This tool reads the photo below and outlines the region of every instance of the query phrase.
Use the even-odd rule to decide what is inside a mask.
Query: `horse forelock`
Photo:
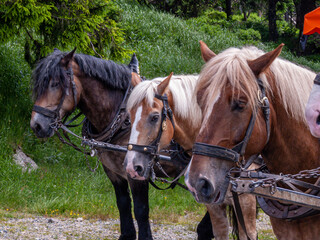
[[[61,68],[60,62],[62,58],[66,54],[59,51],[54,51],[54,52],[45,58],[41,59],[38,63],[33,71],[32,76],[33,82],[32,80],[33,90],[33,98],[36,99],[44,95],[48,89],[49,85],[51,79],[58,79],[63,90],[67,87],[66,77],[65,72],[62,67]]]
[[[194,90],[197,83],[198,76],[194,75],[173,75],[170,81],[169,89],[173,99],[174,105],[174,112],[179,116],[185,119],[189,119],[192,123],[196,125],[200,124],[201,118],[201,111],[194,96]],[[139,105],[144,99],[149,106],[153,105],[155,95],[157,92],[157,86],[166,78],[156,78],[149,81],[142,82],[135,87],[132,92],[128,100],[127,106],[127,110],[130,111],[134,107]]]
[[[203,124],[208,120],[215,103],[226,86],[230,85],[233,92],[241,92],[245,94],[248,100],[249,105],[253,109],[257,108],[259,103],[258,98],[258,85],[256,79],[246,60],[253,60],[264,54],[264,52],[254,47],[246,47],[241,49],[233,48],[229,48],[210,60],[204,67],[200,74],[198,84],[196,88],[196,93],[202,92],[199,98],[199,103],[202,107],[204,116]],[[288,61],[277,58],[270,66],[270,76],[274,78],[275,90],[271,89],[270,84],[271,79],[267,79],[266,75],[263,73],[259,76],[263,83],[268,93],[272,96],[277,92],[280,97],[283,106],[289,115],[299,121],[304,121],[304,107],[307,101],[312,85],[312,81],[315,77],[315,73],[302,67],[296,65]]]
[[[88,76],[96,79],[101,82],[106,86],[115,89],[126,90],[131,81],[131,71],[129,67],[125,65],[120,65],[113,62],[114,61],[100,59],[89,55],[81,54],[77,54],[73,57],[83,73]],[[33,79],[32,83],[33,85],[33,97],[36,99],[43,95],[48,90],[50,79],[58,79],[63,90],[64,91],[67,86],[67,81],[66,74],[64,69],[60,63],[61,59],[68,53],[58,51],[54,51],[54,52],[41,60],[39,62],[33,71],[32,77]]]

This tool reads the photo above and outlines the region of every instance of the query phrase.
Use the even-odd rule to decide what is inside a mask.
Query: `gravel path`
[[[73,218],[53,217],[51,218],[33,215],[26,217],[19,216],[15,217],[11,217],[5,216],[0,219],[0,240],[11,239],[25,239],[46,240],[57,239],[61,240],[78,239],[117,239],[119,236],[119,220],[112,219],[104,220],[88,220],[80,218]],[[151,221],[153,235],[155,240],[177,240],[181,239],[185,240],[190,239],[196,239],[196,235],[195,230],[196,226],[196,222],[182,225],[174,224],[166,224],[156,223]],[[263,214],[261,214],[257,222],[258,230],[265,230],[270,231],[271,227],[268,218]]]

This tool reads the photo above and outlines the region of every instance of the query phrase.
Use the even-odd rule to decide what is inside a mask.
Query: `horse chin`
[[[48,138],[52,137],[54,134],[54,132],[52,128],[49,128],[48,131],[44,132],[43,131],[39,132],[38,132],[34,130],[35,135],[39,138],[45,139]]]
[[[209,197],[202,196],[201,194],[197,194],[193,193],[193,195],[197,201],[198,203],[209,204],[220,204],[224,202],[224,198],[225,196],[221,191],[217,191],[215,194]]]
[[[209,194],[202,194],[201,192],[197,191],[195,195],[196,195],[196,198],[197,202],[207,204],[221,204],[224,202],[229,183],[229,179],[226,179],[225,182],[220,183],[220,184],[213,193]]]

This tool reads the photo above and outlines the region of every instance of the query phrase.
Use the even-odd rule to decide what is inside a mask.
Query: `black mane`
[[[89,55],[81,54],[76,54],[74,57],[75,61],[79,66],[81,70],[88,76],[96,79],[101,82],[107,87],[115,89],[126,90],[131,80],[131,71],[129,67],[125,65],[120,65],[113,62],[114,61],[100,59]],[[35,99],[41,96],[45,93],[49,86],[50,79],[55,79],[59,80],[61,86],[64,91],[67,86],[67,82],[66,71],[60,64],[61,59],[67,54],[62,52],[56,49],[54,52],[39,62],[33,72],[33,95]]]

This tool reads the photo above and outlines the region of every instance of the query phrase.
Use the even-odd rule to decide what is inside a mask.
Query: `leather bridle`
[[[166,119],[168,118],[171,122],[174,129],[175,129],[175,126],[173,118],[173,113],[170,107],[168,102],[168,98],[166,94],[162,95],[155,94],[155,98],[156,98],[162,101],[163,105],[162,111],[161,114],[161,120],[159,130],[156,138],[148,145],[141,145],[133,144],[129,143],[127,147],[128,151],[135,151],[143,153],[152,155],[153,156],[152,160],[155,159],[158,154],[158,149],[161,137],[163,132],[166,131],[167,127]]]
[[[161,115],[161,120],[157,136],[149,145],[141,145],[133,144],[129,143],[127,147],[127,151],[135,151],[146,154],[151,155],[146,172],[147,174],[151,170],[152,176],[149,180],[150,184],[154,187],[159,190],[165,190],[170,188],[174,189],[173,188],[177,185],[187,190],[189,189],[186,186],[178,182],[181,176],[185,173],[187,165],[173,180],[169,181],[165,179],[156,177],[153,168],[155,162],[159,169],[166,177],[171,178],[165,171],[162,167],[159,161],[159,146],[161,137],[163,132],[167,130],[167,125],[166,120],[169,119],[174,129],[175,129],[175,125],[173,117],[173,113],[168,102],[168,98],[166,94],[162,95],[155,94],[155,98],[161,100],[163,104]],[[180,146],[171,139],[170,147],[175,148],[180,147],[180,151],[173,150],[174,154],[170,153],[171,159],[178,159],[178,161],[185,162],[186,160],[185,152],[183,150],[181,146]],[[169,187],[163,188],[159,187],[155,184],[154,180],[159,180],[163,182],[170,183]]]
[[[59,122],[62,120],[60,116],[60,111],[64,101],[66,95],[69,95],[69,90],[68,92],[69,87],[65,89],[67,90],[65,91],[63,91],[61,99],[56,109],[54,110],[50,110],[46,108],[36,105],[34,105],[32,110],[45,116],[52,119],[54,124],[55,123]],[[70,113],[65,116],[65,120],[76,108],[77,104],[77,93],[76,86],[74,80],[73,71],[71,66],[68,70],[64,71],[66,72],[66,75],[69,80],[70,85],[72,86],[72,90],[74,101],[74,105],[73,109]]]
[[[253,112],[247,129],[243,140],[231,149],[215,145],[205,144],[207,143],[196,142],[193,147],[193,155],[201,155],[210,157],[217,158],[229,161],[236,163],[240,167],[245,168],[249,167],[254,160],[254,158],[250,158],[247,163],[242,163],[241,159],[242,159],[245,153],[247,145],[250,139],[255,123],[257,114],[257,110],[253,111]],[[259,100],[260,106],[263,112],[266,124],[267,135],[267,139],[266,143],[268,143],[270,135],[270,104],[268,99],[266,95],[265,88],[261,79],[258,78],[257,81],[259,88],[258,96]]]

